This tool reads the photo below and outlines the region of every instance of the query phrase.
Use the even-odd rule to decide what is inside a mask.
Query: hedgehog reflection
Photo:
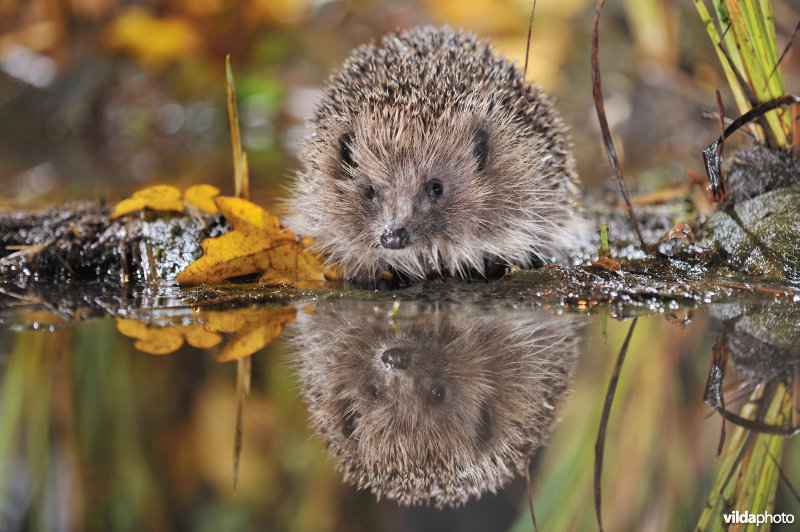
[[[396,320],[388,320],[386,309],[354,304],[348,307],[323,308],[299,322],[294,340],[298,369],[315,429],[323,438],[347,481],[402,504],[458,505],[485,492],[494,492],[527,466],[531,453],[545,442],[556,415],[555,409],[566,389],[576,356],[579,318],[525,312],[496,318],[480,317],[481,309],[453,309],[427,313],[406,303]]]

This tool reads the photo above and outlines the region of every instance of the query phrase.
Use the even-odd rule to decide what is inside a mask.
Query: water
[[[742,470],[726,486],[761,486],[777,491],[775,512],[798,514],[799,506],[764,449],[777,460],[788,479],[800,479],[796,440],[758,431],[793,432],[800,319],[793,296],[746,292],[709,304],[655,298],[622,304],[563,298],[523,276],[489,283],[434,282],[395,292],[306,292],[280,302],[281,294],[241,284],[236,304],[216,291],[145,290],[130,294],[60,289],[61,299],[42,289],[37,300],[4,295],[0,341],[0,530],[336,530],[531,529],[524,477],[519,473],[530,455],[534,505],[540,530],[594,529],[593,487],[595,444],[609,381],[634,314],[638,317],[621,371],[607,429],[602,475],[602,508],[607,530],[693,527],[742,442],[752,443]],[[707,383],[710,368],[724,370],[725,448],[716,458],[723,420],[703,399],[718,389]],[[387,499],[432,503],[433,507],[407,509]],[[732,415],[754,420],[755,430],[738,429]],[[467,499],[465,507],[439,510],[434,506]],[[737,508],[758,508],[745,498]]]

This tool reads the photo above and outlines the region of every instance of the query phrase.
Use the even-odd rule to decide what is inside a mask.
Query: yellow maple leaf
[[[299,288],[310,288],[318,286],[327,279],[337,278],[334,272],[327,272],[324,265],[320,259],[306,250],[305,250],[302,241],[282,244],[274,247],[268,255],[269,267],[265,269],[259,281],[264,284],[275,286],[285,285],[295,286]]]
[[[271,213],[251,202],[240,198],[222,196],[215,199],[215,203],[225,218],[237,229],[241,228],[246,230],[259,229],[266,232],[273,238],[280,237],[294,239],[295,235],[290,230],[282,228],[279,217]]]
[[[156,185],[134,192],[131,198],[119,202],[115,207],[111,217],[113,219],[147,208],[162,211],[175,211],[182,212],[184,208],[180,190],[172,186],[166,185]]]
[[[312,242],[308,239],[298,239],[293,232],[282,227],[277,216],[246,200],[232,197],[216,197],[214,201],[220,212],[231,224],[234,229],[225,235],[204,240],[201,244],[204,253],[202,257],[191,264],[178,275],[177,279],[180,284],[189,285],[217,283],[225,279],[262,272],[261,282],[269,284],[288,284],[303,287],[316,286],[326,280],[335,278],[335,273],[326,270],[322,262],[305,248]]]
[[[214,198],[220,195],[220,190],[214,186],[206,184],[192,186],[185,190],[183,195],[185,203],[196,207],[201,210],[211,214],[215,214],[219,212],[214,202]]]
[[[272,308],[256,310],[227,311],[213,312],[207,313],[204,329],[210,332],[232,332],[236,334],[223,348],[217,357],[217,362],[225,362],[242,359],[255,353],[265,347],[281,334],[283,326],[294,321],[296,314],[296,308]]]

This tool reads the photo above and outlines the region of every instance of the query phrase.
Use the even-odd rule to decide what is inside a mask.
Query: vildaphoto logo
[[[723,515],[725,524],[755,524],[759,525],[764,524],[790,524],[795,522],[795,515],[788,513],[751,513],[747,511],[742,512],[734,511]]]

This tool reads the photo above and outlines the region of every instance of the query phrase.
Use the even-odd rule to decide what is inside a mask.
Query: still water
[[[621,347],[638,315],[620,371],[606,429],[601,475],[603,520],[607,530],[688,529],[704,519],[714,524],[722,507],[755,510],[774,497],[775,511],[800,517],[800,506],[787,481],[800,479],[797,439],[785,438],[797,425],[797,377],[800,315],[794,298],[773,296],[687,308],[674,302],[626,307],[556,303],[531,293],[495,297],[507,279],[488,283],[433,282],[429,288],[391,292],[301,293],[289,299],[244,303],[187,297],[176,289],[135,295],[93,292],[72,287],[73,298],[35,300],[3,287],[0,345],[0,530],[532,530],[525,471],[529,471],[536,520],[541,530],[597,529],[594,505],[595,449],[603,408]],[[704,399],[727,412],[725,421]],[[710,516],[703,513],[707,505],[719,511]]]

